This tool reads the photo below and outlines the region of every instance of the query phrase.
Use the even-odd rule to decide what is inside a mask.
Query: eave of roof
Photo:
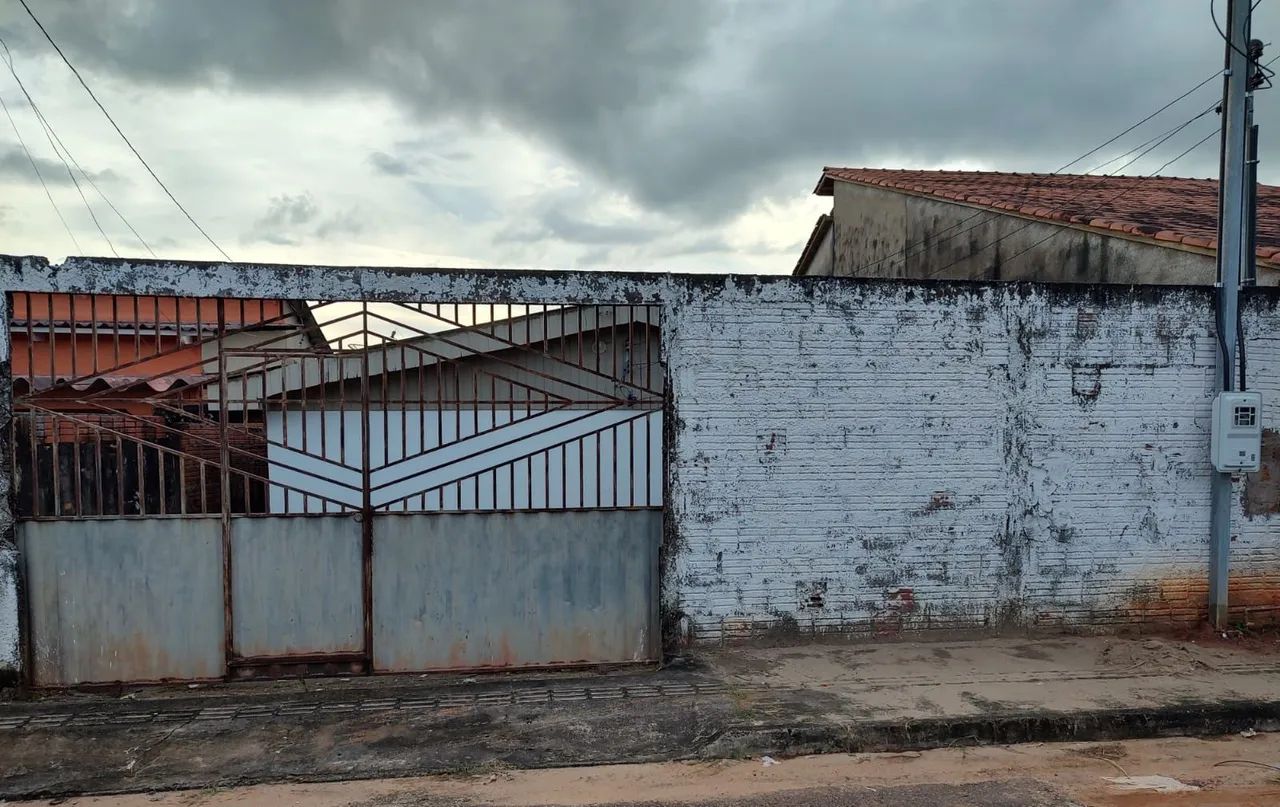
[[[793,274],[799,275],[804,274],[803,269],[808,266],[817,250],[821,246],[823,239],[832,226],[833,220],[832,215],[824,213],[820,215],[811,233],[793,270]]]

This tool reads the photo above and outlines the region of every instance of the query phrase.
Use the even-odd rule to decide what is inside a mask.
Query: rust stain
[[[467,643],[465,639],[459,639],[452,643],[449,648],[448,659],[448,667],[453,668],[466,666],[466,661]]]
[[[500,667],[512,666],[518,663],[518,659],[516,655],[512,650],[510,646],[508,637],[505,632],[501,636],[498,643],[498,657],[492,661],[493,666],[502,666]]]
[[[1209,581],[1205,576],[1164,578],[1135,588],[1128,604],[1120,610],[1127,621],[1155,626],[1164,625],[1188,626],[1203,622],[1207,619],[1209,606]],[[1228,608],[1231,621],[1248,625],[1272,625],[1280,621],[1280,570],[1253,570],[1230,574],[1228,582]]]

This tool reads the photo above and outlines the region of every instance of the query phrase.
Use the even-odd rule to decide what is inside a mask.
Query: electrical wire
[[[1021,196],[1018,201],[1024,201],[1028,193],[1069,168],[1113,143],[1159,115],[1191,95],[1220,76],[1220,72],[1215,72],[1146,116],[1094,147],[1048,174],[1038,176],[1021,188]],[[953,236],[948,236],[941,241],[923,240],[908,244],[899,250],[855,269],[852,274],[858,275],[885,262],[901,257],[906,258],[912,257],[911,249],[929,244],[943,243],[968,232],[971,228]],[[1002,213],[991,214],[988,209],[980,209],[964,219],[937,232],[933,237],[945,235],[949,231],[964,225],[978,216],[990,215],[994,218]],[[1088,174],[1126,155],[1146,144],[1142,145],[1089,170]],[[1209,110],[1213,109],[1215,105],[1210,105]]]
[[[107,235],[85,195],[78,179],[52,137],[48,128],[41,117],[37,114],[37,119],[55,155],[63,165],[85,208],[96,229],[108,244],[109,249],[116,258],[120,257],[111,240]]]
[[[32,20],[115,130],[153,179],[188,220],[225,260],[232,261],[230,257],[205,230],[176,198],[125,134],[69,59],[33,12],[26,0],[18,0]]]
[[[22,137],[14,119],[2,97],[0,97],[0,106],[8,119],[22,149],[28,158],[33,169],[42,186],[51,205],[62,224],[74,246],[77,254],[82,252],[81,248],[66,220],[54,199],[42,174],[35,160]]]
[[[1180,130],[1185,127],[1185,123],[1158,134],[1128,151],[1089,169],[1083,176],[1088,176],[1112,163],[1125,158],[1167,136]],[[1190,120],[1195,120],[1217,109],[1218,101],[1214,103]]]
[[[0,47],[4,50],[6,63],[16,83],[39,120],[69,159],[82,176],[154,259],[158,256],[145,240],[93,179],[92,175],[81,166],[36,103],[16,71],[12,54],[6,42],[0,37]]]
[[[1146,148],[1111,173],[1097,176],[1101,178],[1112,178],[1135,163],[1179,133],[1188,126],[1212,111],[1216,107],[1210,107],[1136,148]],[[983,208],[979,213],[967,217],[960,222],[962,224],[975,218],[979,215],[989,213],[987,218],[960,232],[934,243],[943,244],[984,226],[1005,215],[1004,211],[991,212]],[[924,278],[931,278],[944,271],[998,243],[1001,239],[970,252],[938,270],[925,275]],[[1035,223],[1057,224],[1056,222],[1037,220],[1012,231],[1004,237],[1012,235]],[[1086,177],[1081,177],[1079,181],[1067,184],[1067,188],[1081,188]],[[1081,198],[1083,192],[1079,192],[1062,202],[1068,204]],[[861,267],[852,274],[859,275],[862,271]],[[1135,149],[1131,149],[1125,156],[1132,154]]]
[[[1210,15],[1216,30],[1230,49],[1245,58],[1246,62],[1257,69],[1269,86],[1271,78],[1275,77],[1275,72],[1268,69],[1266,65],[1260,64],[1257,59],[1234,44],[1218,22],[1215,8],[1216,0],[1209,0],[1209,7]],[[1260,3],[1262,0],[1257,0],[1250,6],[1250,16]]]
[[[37,112],[37,119],[57,159],[62,163],[94,226],[107,243],[109,249],[116,258],[120,257],[111,240],[107,235],[85,195],[78,179],[50,133],[50,129],[41,115]],[[6,61],[16,81],[17,75],[12,62],[12,57],[6,45],[4,49],[7,57]],[[31,99],[19,82],[20,87],[30,103]]]
[[[993,241],[957,260],[923,276],[926,279],[935,277],[943,272],[983,251],[999,244],[1008,238],[1029,227],[1039,224],[1052,226],[1056,228],[1065,229],[1069,226],[1055,221],[1035,219],[1009,232]],[[1216,127],[1203,138],[1142,178],[1152,178],[1196,149],[1218,134],[1220,130]],[[1012,261],[1058,235],[1060,231],[1056,230],[1045,237],[1037,241],[1010,257],[1007,261]],[[1135,184],[1101,202],[1099,206],[1108,205],[1136,189]],[[1099,211],[1095,208],[1094,214]]]
[[[1199,113],[1176,126],[1150,139],[1119,156],[1098,165],[1090,169],[1090,173],[1113,162],[1118,159],[1122,159],[1140,149],[1145,149],[1136,157],[1109,174],[1098,175],[1102,177],[1115,176],[1128,167],[1184,129],[1192,123],[1217,109],[1219,103],[1215,101]],[[931,242],[936,246],[942,244],[973,231],[1006,214],[1004,210],[992,211],[984,208],[954,224],[939,231],[939,235],[971,221],[981,215],[988,214],[988,218],[960,232],[937,241]],[[860,276],[865,270],[901,255],[912,257],[906,253],[913,246],[926,243],[922,241],[917,244],[909,245],[898,252],[856,268],[852,272],[852,276]],[[1178,101],[1184,99],[1190,94],[1218,76],[1218,74],[1214,74],[1160,109],[1155,113],[1144,118],[1142,122],[1149,120],[1161,111],[1165,110]],[[945,270],[993,245],[989,244],[968,254],[965,258],[957,260],[942,269]],[[1052,221],[1042,220],[1037,220],[1033,223],[1051,224],[1061,227],[1066,226]],[[1056,171],[1054,174],[1043,175],[1038,182],[1042,183],[1057,175]],[[1276,56],[1260,67],[1266,67],[1280,60],[1280,56]],[[1085,180],[1083,175],[1074,185],[1069,183],[1068,187],[1079,187]],[[1032,184],[1024,187],[1022,190],[1024,198],[1026,193],[1037,185]],[[1079,199],[1080,195],[1078,194],[1065,201],[1070,202]],[[936,277],[937,271],[924,276],[928,278]],[[1095,148],[1085,154],[1086,156],[1099,150]],[[1125,132],[1131,131],[1140,123],[1128,128]],[[1113,142],[1116,138],[1109,138],[1108,143]],[[1162,166],[1157,172],[1168,166]],[[1078,158],[1070,163],[1078,162]],[[1185,155],[1179,155],[1178,159]],[[1201,144],[1197,143],[1197,147]]]

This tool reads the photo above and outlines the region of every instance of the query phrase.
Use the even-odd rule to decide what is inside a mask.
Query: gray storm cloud
[[[815,177],[823,164],[877,164],[892,160],[925,164],[964,161],[1013,170],[1051,170],[1215,71],[1223,55],[1204,2],[1185,0],[807,2],[801,3],[695,0],[382,1],[328,0],[171,0],[123,3],[118,0],[42,3],[48,28],[83,65],[155,85],[215,85],[300,93],[365,92],[387,96],[423,119],[494,121],[551,147],[590,174],[649,209],[706,223],[726,220],[762,196],[796,193],[795,176]],[[370,161],[384,175],[406,175],[414,169],[404,155],[377,151]],[[1177,166],[1181,174],[1210,175],[1217,169],[1214,151],[1207,147]],[[1219,85],[1215,81],[1164,120],[1170,126],[1213,101]],[[1258,107],[1265,134],[1280,122],[1273,96],[1263,94]],[[1259,10],[1254,33],[1265,38],[1277,17],[1265,2]],[[1280,152],[1264,133],[1263,178]],[[1190,144],[1216,123],[1210,116],[1184,134]],[[25,48],[43,45],[25,31]]]

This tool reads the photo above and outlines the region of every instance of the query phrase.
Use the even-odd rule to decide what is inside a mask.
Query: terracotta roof
[[[1141,238],[1216,250],[1218,181],[1214,180],[1168,177],[1062,175],[959,171],[937,171],[826,167],[814,192],[819,195],[832,195],[835,180],[883,187],[1035,218],[1127,234]],[[1258,185],[1257,257],[1261,260],[1280,265],[1280,186]]]

